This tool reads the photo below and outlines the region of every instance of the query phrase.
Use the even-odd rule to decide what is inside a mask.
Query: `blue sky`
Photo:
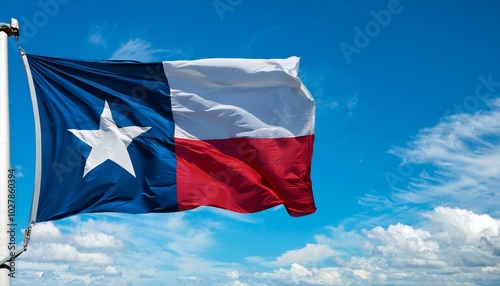
[[[36,226],[27,252],[16,261],[17,273],[12,285],[388,285],[468,284],[492,285],[500,280],[500,58],[500,2],[492,0],[466,1],[346,1],[254,1],[244,0],[176,1],[90,1],[65,0],[12,1],[1,0],[0,5],[0,22],[9,22],[11,17],[17,18],[21,26],[20,44],[30,54],[83,59],[129,59],[152,61],[221,57],[272,58],[301,57],[300,77],[315,98],[317,109],[312,177],[317,213],[301,218],[292,218],[280,207],[250,215],[243,215],[207,208],[187,212],[149,215],[96,214],[77,216]],[[17,171],[17,223],[27,227],[34,177],[34,125],[27,83],[15,41],[11,37],[9,53],[11,116],[11,162]],[[23,239],[20,226],[17,241]]]

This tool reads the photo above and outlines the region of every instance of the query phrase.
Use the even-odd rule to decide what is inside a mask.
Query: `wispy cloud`
[[[309,90],[314,98],[316,107],[321,110],[325,110],[329,111],[341,107],[342,103],[337,99],[332,98],[332,94],[329,94],[329,92],[324,90],[325,83],[329,80],[326,75],[326,71],[320,69],[318,70],[307,71],[305,70],[300,70],[299,75],[302,80]]]
[[[339,105],[340,104],[336,101],[332,100],[329,105],[330,105],[330,108],[333,109],[337,108]]]
[[[114,60],[135,60],[140,61],[147,62],[156,61],[158,53],[162,52],[164,50],[152,48],[152,44],[146,40],[138,39],[134,39],[122,44],[121,44],[119,48],[112,54],[111,59]]]
[[[106,31],[108,31],[108,27],[107,23],[104,23],[99,25],[95,24],[91,26],[88,38],[89,43],[93,44],[94,45],[106,47],[108,43],[104,35],[105,35]]]
[[[392,207],[393,204],[390,199],[384,196],[368,194],[363,195],[365,196],[358,197],[358,204],[362,205],[363,206],[368,207],[375,211],[379,211],[386,210]]]
[[[353,97],[352,96],[348,102],[347,101],[347,106],[349,113],[349,115],[353,115],[353,111],[355,110],[358,105],[359,98],[357,92]]]
[[[134,60],[144,62],[150,62],[162,60],[166,60],[166,57],[179,56],[184,56],[188,55],[179,49],[164,49],[154,48],[151,42],[141,39],[137,38],[129,40],[125,43],[122,43],[118,49],[114,51],[110,59],[113,60]]]
[[[261,219],[257,218],[257,216],[253,214],[245,214],[237,213],[230,211],[222,209],[212,207],[209,207],[205,208],[200,208],[200,210],[203,209],[203,211],[208,211],[222,218],[226,218],[237,221],[242,222],[254,224],[262,222],[261,221]],[[283,205],[279,205],[267,211],[274,211],[280,209]],[[194,210],[192,211],[196,211],[198,210]]]
[[[498,202],[498,187],[500,180],[500,98],[490,102],[490,109],[469,114],[458,114],[445,117],[434,127],[422,129],[405,147],[394,147],[389,152],[402,158],[404,165],[410,165],[408,174],[392,195],[385,196],[370,194],[357,198],[360,204],[380,214],[376,217],[368,216],[369,222],[355,222],[356,229],[347,232],[342,226],[327,228],[331,233],[314,236],[314,241],[303,248],[287,251],[270,262],[261,257],[253,257],[248,261],[281,268],[270,271],[244,275],[240,272],[239,281],[252,281],[272,285],[285,285],[291,281],[299,285],[364,284],[380,285],[395,284],[415,285],[442,283],[466,283],[489,284],[500,279],[500,220],[494,217],[499,215]],[[355,95],[348,104],[349,109],[356,108],[358,99]],[[373,227],[360,229],[361,224],[365,226],[376,223]],[[312,249],[328,250],[314,253]],[[359,221],[363,216],[351,218]],[[420,207],[412,208],[407,205],[415,205]]]
[[[394,147],[389,152],[402,158],[404,164],[411,165],[415,170],[419,167],[423,168],[409,179],[407,188],[401,187],[396,195],[396,199],[404,203],[419,203],[446,202],[447,204],[477,211],[482,211],[500,216],[500,210],[497,203],[500,199],[499,195],[500,175],[500,99],[490,102],[490,110],[477,112],[472,114],[457,114],[446,117],[434,127],[421,130],[416,137],[405,147]]]
[[[21,165],[15,165],[15,174],[16,178],[23,178],[25,176],[24,173],[25,168]]]

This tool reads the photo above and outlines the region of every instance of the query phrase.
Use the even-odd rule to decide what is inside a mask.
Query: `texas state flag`
[[[95,212],[141,213],[182,211],[202,206],[210,206],[242,213],[252,213],[283,204],[291,216],[301,216],[315,212],[310,176],[314,134],[315,105],[310,94],[297,76],[299,58],[262,60],[258,59],[211,59],[149,63],[126,61],[83,61],[27,55],[27,70],[32,94],[37,136],[37,167],[31,221],[38,222],[59,219],[76,214]]]

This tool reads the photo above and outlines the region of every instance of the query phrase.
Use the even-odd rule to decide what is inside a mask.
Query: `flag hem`
[[[42,159],[41,156],[41,130],[39,113],[38,106],[37,97],[33,80],[26,53],[23,51],[21,51],[21,57],[23,61],[26,73],[31,96],[34,119],[35,131],[35,145],[36,153],[35,174],[33,196],[32,201],[32,205],[29,224],[36,222],[36,217],[38,209],[38,205],[40,192]]]

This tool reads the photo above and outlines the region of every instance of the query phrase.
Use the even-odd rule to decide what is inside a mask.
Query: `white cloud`
[[[59,242],[63,241],[63,236],[60,230],[55,226],[53,222],[43,222],[45,223],[40,223],[34,226],[32,230],[31,236],[36,238],[38,241],[43,242]]]
[[[194,273],[201,276],[212,276],[215,272],[224,275],[234,264],[214,261],[201,257],[203,253],[211,250],[214,246],[213,229],[221,228],[220,223],[203,218],[196,220],[188,220],[188,213],[165,214],[131,215],[107,214],[75,216],[58,222],[40,223],[34,227],[28,251],[18,258],[19,268],[19,285],[70,285],[74,280],[94,285],[125,285],[129,282],[138,285],[176,284],[177,277],[190,276]]]
[[[116,269],[114,266],[108,265],[104,270],[104,271],[106,274],[115,275],[120,274]]]
[[[469,211],[461,209],[442,207],[438,207],[432,211],[424,214],[429,220],[420,228],[399,224],[391,225],[386,229],[379,227],[366,231],[366,254],[364,260],[369,262],[373,265],[390,272],[397,270],[404,271],[409,275],[419,277],[421,272],[431,271],[443,281],[446,275],[454,275],[460,277],[462,273],[467,273],[477,279],[483,276],[479,267],[490,267],[500,264],[500,257],[498,251],[500,247],[500,221],[487,215],[479,215]]]
[[[88,233],[79,234],[75,235],[72,240],[77,246],[85,248],[121,248],[122,242],[115,237],[111,235],[105,233],[99,232],[92,232]]]
[[[220,229],[220,224],[206,219],[197,222],[187,213],[177,213],[167,216],[163,215],[123,216],[121,222],[112,222],[116,216],[106,216],[101,220],[74,218],[76,225],[45,223],[35,227],[28,251],[19,258],[19,285],[67,285],[77,280],[89,284],[101,283],[119,285],[129,282],[144,285],[163,283],[194,285],[353,285],[374,284],[396,284],[463,283],[490,284],[498,278],[500,266],[500,220],[485,214],[478,214],[467,210],[441,206],[421,214],[424,220],[416,225],[397,223],[385,227],[377,226],[363,231],[347,231],[341,227],[327,227],[327,233],[314,235],[314,241],[301,248],[287,251],[270,262],[256,256],[246,260],[252,266],[248,268],[236,263],[217,262],[202,257],[203,249],[215,248],[212,229]],[[121,240],[122,248],[102,247]],[[263,271],[259,265],[264,265],[272,270]],[[152,245],[140,240],[146,236],[146,241],[157,243]],[[118,239],[115,231],[124,231]]]
[[[352,271],[354,275],[363,279],[366,280],[370,277],[371,273],[371,272],[361,269],[357,269]]]
[[[431,235],[429,232],[398,223],[394,225],[390,225],[387,230],[379,226],[376,227],[371,230],[366,232],[366,235],[370,240],[378,242],[373,244],[371,251],[380,253],[384,255],[401,254],[401,252],[414,253],[432,252],[439,247],[437,243],[429,239]]]
[[[306,246],[300,249],[290,250],[278,257],[273,261],[263,263],[264,265],[271,266],[287,266],[299,261],[303,264],[307,264],[312,262],[316,262],[320,261],[325,258],[333,256],[335,252],[327,245],[323,244],[307,244]]]
[[[23,285],[69,285],[75,281],[81,281],[88,284],[101,280],[107,277],[116,277],[120,280],[121,274],[117,269],[115,258],[120,251],[114,246],[122,244],[112,233],[107,233],[87,228],[87,225],[99,225],[94,221],[68,225],[67,219],[66,223],[47,222],[38,224],[33,228],[28,250],[15,261],[19,264],[19,275],[16,279],[16,284]],[[75,216],[72,220],[80,222]]]
[[[438,223],[446,234],[452,234],[457,238],[461,237],[465,239],[472,239],[472,241],[465,241],[469,243],[480,240],[481,237],[490,237],[499,235],[500,225],[500,221],[484,214],[482,215],[478,215],[470,211],[454,208],[454,209],[442,207],[437,207],[434,212],[428,212],[425,216]]]
[[[104,264],[110,264],[114,262],[110,257],[102,253],[92,252],[80,252],[77,248],[66,243],[53,243],[45,242],[41,244],[34,242],[30,247],[30,249],[23,258],[25,258],[30,261],[38,261],[61,262],[76,262],[81,263]]]
[[[311,244],[295,253],[307,253],[303,249],[328,248],[330,255],[318,256],[313,253],[307,258],[301,255],[294,257],[296,262],[291,264],[290,269],[284,268],[266,272],[259,272],[250,278],[240,273],[239,277],[240,281],[259,281],[255,285],[286,285],[290,284],[307,285],[345,285],[349,284],[364,285],[368,280],[371,285],[387,284],[408,285],[437,284],[455,283],[460,284],[491,284],[500,277],[500,220],[484,214],[480,215],[467,210],[439,206],[432,211],[421,213],[426,220],[415,226],[398,223],[390,225],[386,228],[379,226],[367,230],[348,232],[341,227],[329,227],[330,235],[315,235],[316,245]],[[304,259],[317,260],[315,266],[309,267],[301,263]]]
[[[282,285],[286,284],[305,285],[341,285],[343,282],[339,273],[336,268],[323,268],[319,269],[315,268],[308,269],[297,263],[290,265],[290,269],[285,269],[281,268],[272,272],[260,273],[255,274],[255,277],[261,280],[262,285]]]
[[[193,228],[189,226],[189,222],[185,220],[186,213],[180,213],[175,213],[168,216],[165,223],[166,228],[161,231],[161,235],[171,240],[165,245],[172,251],[178,253],[200,253],[212,247],[214,243],[212,239],[213,233],[209,227],[215,227],[217,225],[209,222],[203,227]]]

